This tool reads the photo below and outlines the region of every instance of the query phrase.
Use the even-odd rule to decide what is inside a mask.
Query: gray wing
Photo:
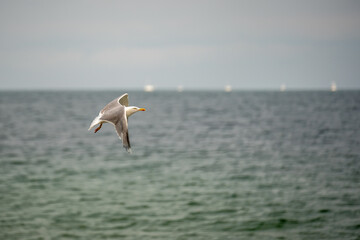
[[[128,94],[126,93],[124,94],[118,98],[118,102],[122,105],[127,107],[129,106],[128,99]]]
[[[123,146],[128,152],[131,152],[131,147],[129,139],[128,128],[127,121],[126,117],[124,118],[122,118],[115,126],[116,131],[118,135],[122,140]]]
[[[128,94],[126,93],[120,96],[121,97],[116,98],[107,104],[100,112],[102,114],[103,114],[107,111],[109,111],[114,108],[118,107],[119,105],[128,106]]]
[[[123,105],[118,104],[118,106],[107,111],[101,116],[100,120],[101,120],[112,123],[115,127],[115,129],[119,137],[121,138],[124,147],[129,153],[131,148],[130,144],[128,132],[128,126],[125,108]]]
[[[125,107],[119,104],[117,106],[110,108],[103,112],[104,113],[100,116],[99,120],[103,120],[103,121],[111,123],[114,125],[122,118],[125,116],[126,119],[125,108]]]

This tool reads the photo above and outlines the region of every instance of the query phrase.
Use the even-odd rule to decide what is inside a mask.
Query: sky
[[[185,89],[222,89],[228,84],[239,90],[257,90],[278,89],[282,83],[289,89],[329,89],[332,81],[336,82],[338,89],[360,89],[360,0],[271,0],[218,0],[144,1],[135,0],[123,1],[97,0],[72,1],[0,0],[0,90],[23,90],[40,89],[61,90],[65,89],[86,90],[122,89],[127,90],[142,89],[145,84],[152,84],[157,89],[174,89],[181,84]]]

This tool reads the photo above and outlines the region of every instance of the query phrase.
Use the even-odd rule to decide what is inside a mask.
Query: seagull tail
[[[90,125],[89,129],[88,130],[88,131],[98,124],[99,122],[100,124],[100,116],[97,116],[92,122]]]

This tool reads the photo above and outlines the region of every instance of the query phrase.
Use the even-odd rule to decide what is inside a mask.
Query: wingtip
[[[100,123],[99,121],[100,117],[98,116],[96,117],[95,117],[93,121],[92,121],[88,130],[89,131],[95,126]]]
[[[88,129],[89,132],[96,124],[93,125],[92,123]]]

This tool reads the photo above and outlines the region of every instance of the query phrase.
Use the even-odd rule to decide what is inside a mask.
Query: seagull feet
[[[98,128],[95,129],[94,133],[95,133],[100,130],[101,126],[102,128],[102,123],[101,123]]]

